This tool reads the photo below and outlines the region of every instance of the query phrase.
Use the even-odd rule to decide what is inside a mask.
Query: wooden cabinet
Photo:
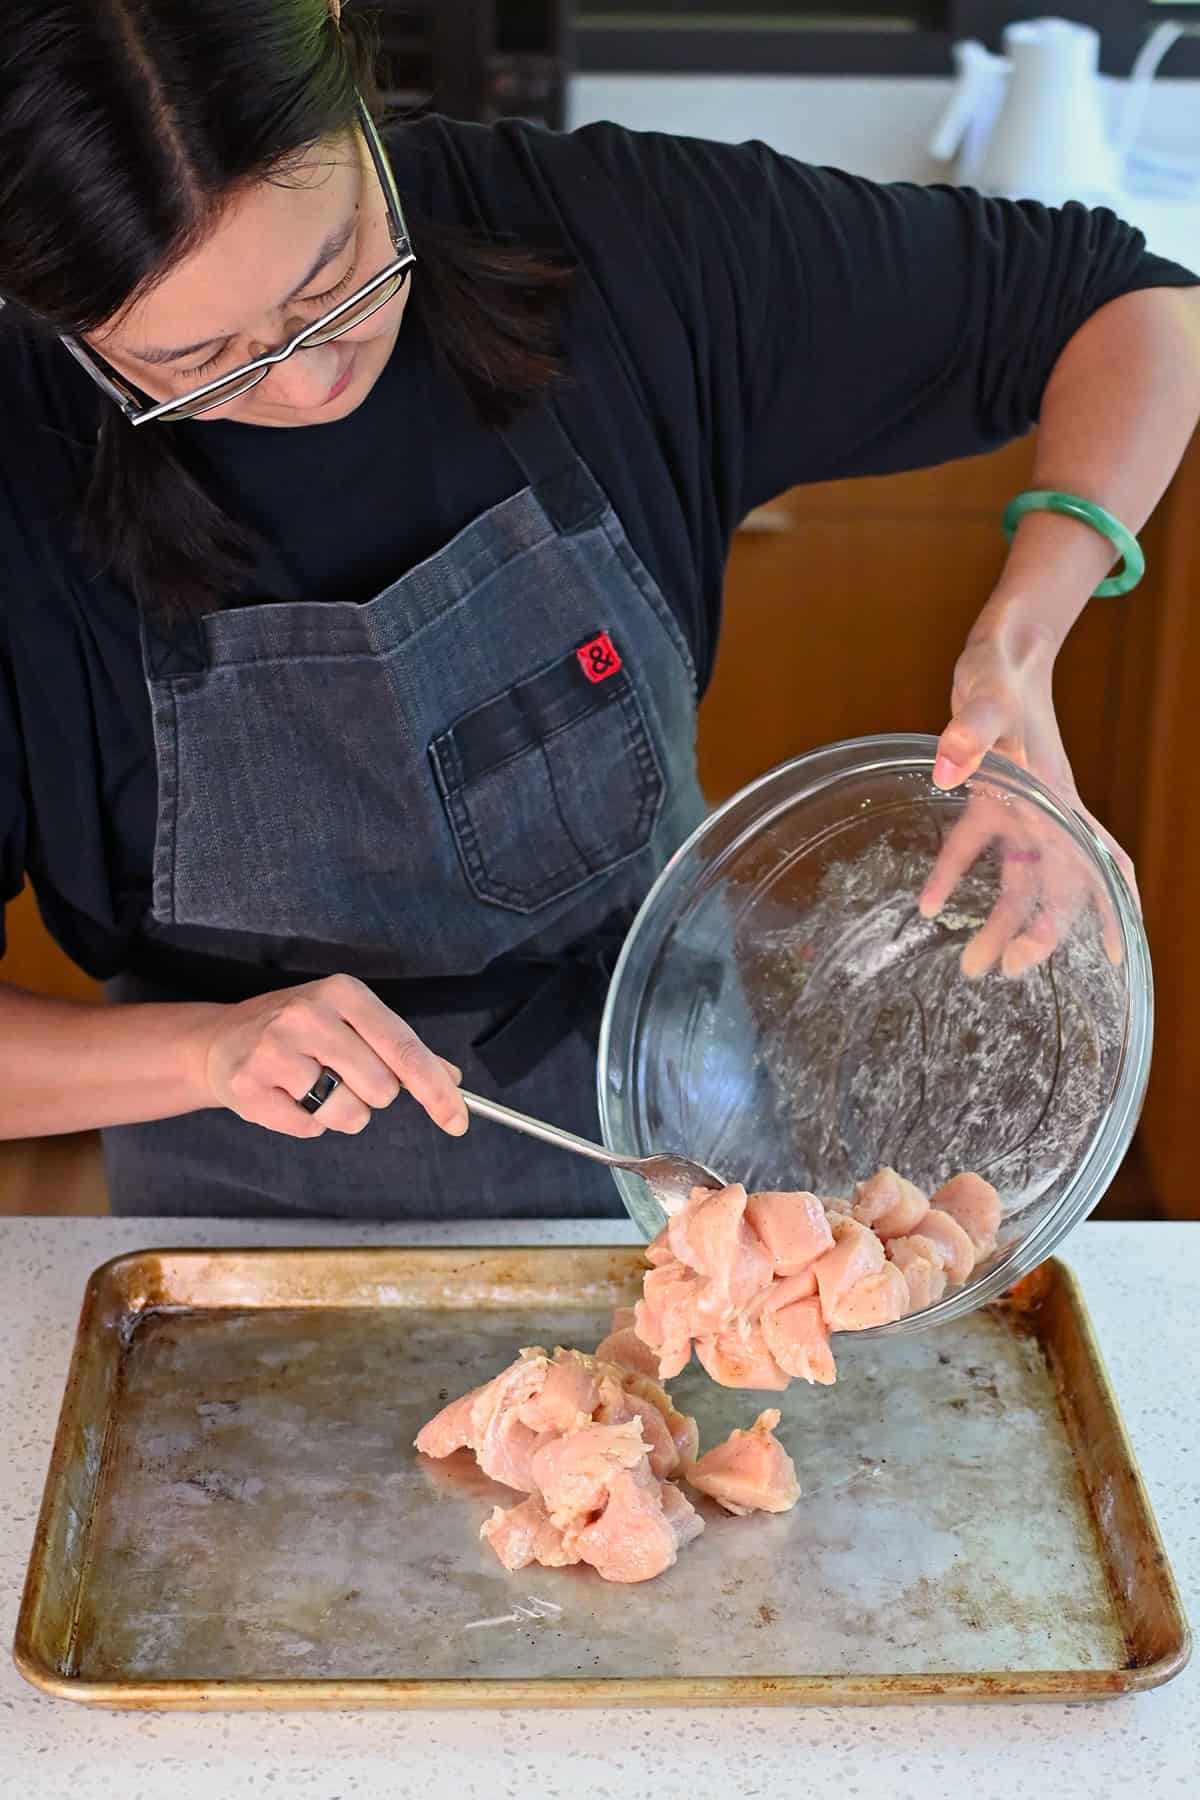
[[[1028,484],[1032,447],[1027,441],[988,457],[906,476],[795,490],[753,516],[735,543],[728,576],[722,643],[713,682],[702,709],[699,740],[700,773],[709,799],[719,802],[771,766],[806,749],[846,737],[906,729],[938,733],[947,721],[951,673],[967,631],[1002,566],[1005,547],[998,522],[1007,499]],[[1200,942],[1191,922],[1200,899],[1200,781],[1189,726],[1200,685],[1200,439],[1144,535],[1148,575],[1131,597],[1089,604],[1061,655],[1056,676],[1056,703],[1082,796],[1135,857],[1156,970],[1158,1015],[1155,1064],[1138,1149],[1160,1208],[1173,1217],[1200,1217],[1200,1198],[1191,1175],[1190,1108],[1200,1084]]]
[[[0,963],[0,980],[36,992],[64,999],[99,1000],[102,996],[100,987],[68,960],[49,935],[41,920],[31,888],[27,887],[8,908],[5,919],[8,949]]]
[[[1113,734],[1112,816],[1135,858],[1156,975],[1155,1059],[1140,1138],[1146,1169],[1167,1213],[1176,1218],[1200,1218],[1200,1198],[1191,1146],[1200,1082],[1200,936],[1195,925],[1200,903],[1200,769],[1196,729],[1200,674],[1200,440],[1198,436],[1169,496],[1145,537],[1150,573],[1141,610],[1137,590],[1129,603],[1135,624],[1140,610],[1143,626],[1131,651]]]

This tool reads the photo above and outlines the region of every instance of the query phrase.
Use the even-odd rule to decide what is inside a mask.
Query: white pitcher
[[[932,155],[946,161],[961,150],[957,177],[989,193],[1057,205],[1073,199],[1091,205],[1114,204],[1119,188],[1117,157],[1106,136],[1099,73],[1099,36],[1089,27],[1053,17],[1010,24],[1003,33],[1005,57],[996,57],[974,41],[955,46],[959,86],[931,144]]]

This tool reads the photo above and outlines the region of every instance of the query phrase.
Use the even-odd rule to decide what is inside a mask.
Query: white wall
[[[651,129],[736,143],[754,137],[804,161],[835,164],[857,174],[880,179],[929,178],[938,173],[925,148],[952,85],[946,80],[719,76],[581,75],[573,80],[570,101],[571,126],[604,119],[635,129]]]

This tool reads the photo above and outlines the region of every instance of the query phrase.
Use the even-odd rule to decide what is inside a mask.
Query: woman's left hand
[[[1121,959],[1121,938],[1107,893],[1080,853],[1037,807],[1015,806],[978,783],[964,812],[949,833],[923,891],[919,905],[925,917],[936,917],[967,870],[990,843],[1000,841],[1001,891],[992,912],[964,951],[963,972],[976,978],[998,963],[1007,975],[1018,976],[1046,959],[1089,901],[1099,913],[1106,953],[1114,963]],[[1138,891],[1132,862],[1108,832],[1083,806],[1061,738],[1052,698],[1054,646],[1035,634],[1019,646],[1005,641],[1004,632],[976,630],[955,667],[951,719],[939,741],[933,780],[942,788],[955,788],[975,773],[987,752],[993,749],[1035,774],[1062,802],[1085,819],[1109,849],[1136,900]]]

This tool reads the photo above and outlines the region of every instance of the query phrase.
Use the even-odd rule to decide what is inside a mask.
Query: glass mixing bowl
[[[1004,1207],[998,1246],[965,1286],[924,1311],[860,1336],[905,1332],[960,1315],[996,1295],[1047,1257],[1104,1194],[1132,1138],[1149,1076],[1153,1005],[1149,952],[1136,908],[1111,856],[1093,831],[1024,770],[993,755],[966,788],[945,794],[931,783],[935,739],[911,735],[855,739],[802,756],[772,771],[712,813],[675,855],[641,906],[615,971],[602,1024],[598,1074],[603,1141],[618,1152],[680,1151],[748,1186],[842,1195],[884,1163],[930,1192],[955,1171],[975,1170],[996,1185]],[[616,1173],[625,1208],[648,1237],[662,1228],[663,1214],[638,1178]],[[918,903],[935,866],[952,889],[937,916],[926,919]]]

